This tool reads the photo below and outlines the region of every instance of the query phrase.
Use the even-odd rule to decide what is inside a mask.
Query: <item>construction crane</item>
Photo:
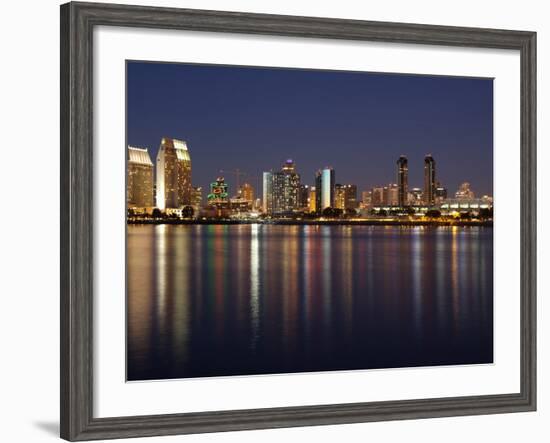
[[[219,170],[219,174],[231,174],[235,176],[236,182],[236,190],[235,195],[239,197],[241,196],[240,191],[241,179],[245,179],[253,181],[255,188],[255,197],[258,197],[261,191],[260,188],[260,183],[261,177],[257,175],[252,175],[245,172],[237,168],[232,170]]]
[[[222,170],[224,169],[220,170],[219,171],[220,174],[231,174],[235,176],[236,182],[236,184],[237,196],[240,191],[240,181],[241,177],[246,177],[248,174],[244,172],[239,169],[227,170]]]

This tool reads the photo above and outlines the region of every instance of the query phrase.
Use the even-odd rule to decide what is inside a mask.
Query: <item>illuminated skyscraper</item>
[[[374,206],[379,206],[384,204],[384,188],[382,187],[373,187],[371,193],[371,205]]]
[[[398,191],[399,189],[397,184],[391,183],[387,186],[383,186],[383,196],[382,200],[383,204],[391,206],[397,206],[398,204]]]
[[[447,189],[439,184],[438,185],[437,187],[436,187],[434,199],[436,204],[440,204],[444,202],[447,198]]]
[[[366,191],[362,191],[362,195],[361,202],[363,208],[370,208],[372,205],[372,191],[370,191],[364,190]]]
[[[335,173],[334,169],[330,167],[327,167],[316,172],[316,206],[317,212],[321,212],[328,207],[335,207]]]
[[[334,206],[335,208],[344,210],[345,208],[345,188],[343,185],[339,184],[335,184],[335,202]]]
[[[241,185],[239,193],[239,197],[244,200],[248,202],[252,205],[254,198],[255,192],[254,194],[254,189],[250,183],[245,183]]]
[[[279,172],[274,172],[272,178],[272,201],[271,214],[277,214],[284,213],[286,208],[285,188],[286,180],[285,175]]]
[[[267,214],[272,214],[272,205],[273,183],[273,172],[263,172],[263,200],[262,204],[263,212]]]
[[[202,207],[202,187],[193,187],[192,190],[192,194],[191,205],[195,211],[195,215],[198,215]]]
[[[127,204],[128,208],[151,208],[154,206],[153,197],[153,165],[147,149],[128,146],[127,167]]]
[[[321,199],[322,177],[322,172],[323,171],[319,170],[315,173],[315,181],[316,195],[315,193],[316,204],[315,202],[316,213],[320,213],[322,211],[321,206]]]
[[[345,210],[352,209],[356,209],[357,205],[357,186],[352,184],[347,185],[335,184],[335,208]]]
[[[300,184],[299,193],[299,208],[302,210],[309,210],[309,206],[310,190],[309,186],[304,184]]]
[[[402,154],[397,161],[397,174],[398,196],[398,205],[402,207],[407,205],[408,201],[408,161],[406,157]]]
[[[317,187],[313,186],[311,188],[310,186],[309,199],[309,212],[315,213],[316,211],[316,202],[317,204],[316,197],[316,188]]]
[[[191,168],[191,161],[186,142],[184,141],[164,137],[162,138],[156,162],[156,191],[157,207],[162,210],[169,208],[180,208],[186,205],[191,205],[192,201]]]
[[[346,188],[347,189],[346,194],[346,209],[355,209],[358,207],[357,190],[357,185],[353,184],[348,184]]]
[[[435,165],[435,161],[431,155],[427,155],[424,160],[424,189],[423,196],[425,205],[434,205],[435,201],[436,179]]]
[[[295,170],[295,163],[290,159],[285,162],[280,172],[272,173],[272,202],[271,213],[276,214],[288,213],[299,209],[300,205],[300,177]]]

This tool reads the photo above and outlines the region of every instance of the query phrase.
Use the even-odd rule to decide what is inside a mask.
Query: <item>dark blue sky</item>
[[[436,161],[436,178],[454,194],[460,182],[469,181],[476,195],[493,193],[493,80],[489,79],[352,72],[133,62],[127,62],[127,140],[130,145],[149,147],[154,163],[161,136],[187,140],[192,162],[193,185],[206,187],[223,170],[238,168],[252,176],[249,180],[256,186],[263,170],[279,169],[286,158],[294,158],[303,183],[313,184],[315,170],[328,165],[334,167],[337,183],[358,185],[358,191],[396,181],[396,160],[402,153],[409,158],[409,187],[422,187],[423,157],[430,152]],[[233,194],[234,175],[224,174]]]

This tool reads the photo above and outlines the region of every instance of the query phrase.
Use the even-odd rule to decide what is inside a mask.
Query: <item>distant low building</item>
[[[208,204],[214,205],[225,204],[229,203],[229,199],[228,186],[225,181],[224,177],[218,177],[215,182],[210,183],[210,192],[207,197]]]
[[[230,203],[227,183],[225,183],[224,177],[218,177],[215,181],[210,184],[210,191],[207,197],[207,206],[204,210],[205,215],[209,217],[228,217],[230,213]]]
[[[250,206],[252,206],[254,201],[255,193],[253,186],[249,183],[245,183],[240,186],[239,194],[240,198],[241,198],[250,203]]]
[[[493,203],[483,199],[469,198],[471,199],[462,198],[458,199],[454,199],[447,199],[439,206],[443,214],[448,214],[456,212],[468,212],[477,213],[483,209],[493,209]]]
[[[262,202],[261,198],[256,198],[253,205],[253,209],[257,211],[261,211],[262,207]]]
[[[481,198],[481,200],[492,205],[493,203],[493,197],[488,195],[483,195]]]
[[[417,187],[411,189],[408,195],[409,205],[419,205],[423,203],[423,190]]]
[[[459,188],[455,194],[455,199],[460,200],[470,200],[475,198],[475,194],[474,193],[471,189],[470,187],[470,183],[466,182],[465,182],[461,184]]]

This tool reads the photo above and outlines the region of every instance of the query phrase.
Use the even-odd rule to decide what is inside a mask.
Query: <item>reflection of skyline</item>
[[[304,175],[304,183],[311,184],[316,170],[330,163],[347,182],[357,184],[359,189],[368,189],[394,178],[394,160],[404,153],[409,155],[410,183],[422,184],[422,160],[428,151],[441,161],[441,174],[448,189],[454,190],[466,179],[479,194],[492,195],[493,84],[491,79],[388,74],[357,72],[257,68],[229,66],[128,62],[127,78],[128,144],[150,147],[152,159],[156,158],[160,136],[182,137],[189,142],[192,149],[194,184],[205,189],[219,171],[239,168],[258,178],[267,166],[280,164],[284,158],[293,158]],[[235,176],[226,180],[235,189]],[[252,184],[259,188],[259,181]]]
[[[479,228],[404,228],[238,225],[179,226],[157,225],[128,227],[128,371],[130,379],[175,378],[190,376],[324,370],[351,368],[486,362],[492,359],[492,230]]]

